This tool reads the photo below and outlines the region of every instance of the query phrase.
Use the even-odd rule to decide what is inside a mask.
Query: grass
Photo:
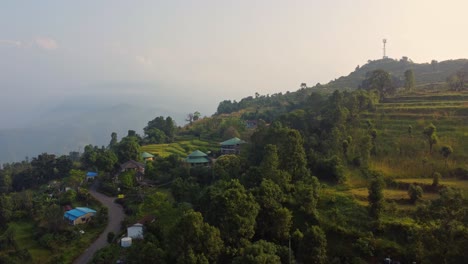
[[[450,178],[448,179],[442,179],[439,181],[439,185],[455,188],[460,189],[466,195],[468,195],[468,181]],[[407,179],[398,179],[398,182],[409,183],[415,183],[427,185],[432,185],[432,179],[428,178],[409,178]]]
[[[388,189],[384,189],[383,194],[384,192],[384,198],[388,201],[402,201],[410,199],[406,190]],[[354,196],[357,200],[363,202],[367,205],[368,192],[368,188],[354,188],[356,189],[351,189],[347,191],[349,193]],[[433,200],[438,199],[439,195],[435,193],[424,193],[422,199],[425,200]]]
[[[177,141],[173,143],[165,144],[154,144],[150,145],[142,146],[141,150],[152,154],[156,154],[162,157],[166,157],[171,155],[175,155],[183,157],[195,150],[200,150],[204,152],[209,151],[215,151],[219,149],[219,142],[211,141],[207,141],[196,139],[185,139],[183,140]]]
[[[21,249],[27,249],[30,253],[35,263],[47,263],[52,254],[49,250],[42,247],[40,245],[33,237],[34,231],[34,223],[31,221],[23,221],[19,222],[12,222],[8,224],[15,230],[15,239]]]

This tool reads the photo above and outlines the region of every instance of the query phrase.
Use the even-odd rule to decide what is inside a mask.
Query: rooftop
[[[91,213],[95,214],[96,212],[95,210],[85,207],[78,207],[76,208],[66,212],[64,215],[64,218],[68,219],[73,221],[74,220],[82,216],[88,214],[86,213]]]
[[[143,152],[141,155],[142,158],[144,159],[148,158],[152,158],[155,156],[147,152]]]
[[[87,172],[86,176],[89,177],[95,177],[99,174],[96,172]]]
[[[222,147],[223,146],[236,145],[247,143],[245,141],[240,139],[236,137],[230,139],[220,143]]]
[[[204,153],[198,150],[193,151],[190,155],[189,153],[188,158],[192,158],[207,157],[207,154]]]

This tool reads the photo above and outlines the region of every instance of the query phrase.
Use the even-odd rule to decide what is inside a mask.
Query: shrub
[[[115,233],[113,232],[109,232],[107,235],[107,241],[108,243],[112,243],[115,237]]]
[[[441,176],[441,174],[437,172],[436,171],[433,175],[433,179],[432,186],[434,187],[438,187],[440,182]]]
[[[412,184],[409,186],[408,193],[411,202],[414,203],[418,200],[422,198],[423,191],[421,187],[413,184]]]

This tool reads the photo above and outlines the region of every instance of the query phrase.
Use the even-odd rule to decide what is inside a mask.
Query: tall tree
[[[175,261],[174,263],[216,263],[223,249],[223,242],[221,238],[219,229],[204,222],[201,213],[190,210],[187,211],[175,225],[170,233],[170,253]],[[192,262],[191,260],[196,260],[196,262]]]
[[[203,214],[206,218],[207,222],[219,228],[223,239],[227,246],[236,248],[252,238],[255,232],[256,218],[259,210],[259,206],[255,200],[252,194],[247,192],[237,179],[227,181],[220,181],[209,187],[201,199],[201,203]]]
[[[126,137],[121,140],[117,147],[116,153],[118,157],[120,163],[123,163],[129,160],[138,160],[139,156],[140,148],[140,146],[136,137]]]
[[[254,243],[247,246],[241,256],[235,258],[233,261],[234,264],[256,264],[265,263],[272,264],[280,264],[281,260],[278,254],[277,246],[273,243],[263,240],[259,240]]]
[[[429,145],[429,153],[431,154],[433,149],[433,145],[437,144],[438,140],[438,137],[436,133],[436,127],[431,123],[430,125],[425,128],[424,127],[423,133]]]
[[[405,88],[409,91],[413,89],[415,85],[415,77],[414,73],[412,69],[408,69],[410,70],[406,70],[404,74],[405,76]]]
[[[311,226],[305,232],[299,247],[298,254],[298,258],[302,263],[321,264],[327,263],[327,256],[326,252],[327,242],[325,234],[322,229],[318,226]]]
[[[445,167],[449,166],[448,165],[448,158],[453,152],[453,150],[451,146],[445,145],[446,146],[442,146],[442,148],[440,150],[441,155],[444,156],[445,160]]]
[[[381,69],[379,69],[371,72],[367,74],[367,78],[365,79],[361,85],[361,87],[367,90],[375,90],[379,92],[380,97],[380,101],[383,101],[387,96],[392,94],[395,92],[395,88],[393,84],[392,79],[389,73]]]
[[[111,139],[108,147],[111,149],[113,149],[118,143],[117,134],[116,132],[112,132],[111,135]]]
[[[368,189],[369,213],[371,217],[372,217],[377,220],[379,220],[384,206],[384,197],[383,193],[384,185],[383,176],[376,172],[369,172],[371,179]]]

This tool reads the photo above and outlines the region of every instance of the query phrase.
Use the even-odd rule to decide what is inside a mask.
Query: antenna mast
[[[387,58],[386,53],[386,45],[387,39],[383,39],[383,59],[386,59]]]

